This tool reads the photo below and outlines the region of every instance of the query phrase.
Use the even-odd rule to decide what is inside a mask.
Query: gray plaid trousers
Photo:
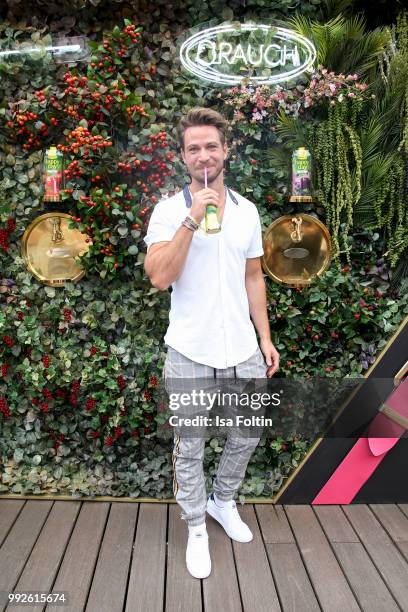
[[[205,443],[205,438],[181,437],[179,433],[175,433],[172,458],[173,468],[173,492],[181,509],[181,518],[191,525],[198,525],[205,522],[207,497],[203,467],[203,462]],[[206,378],[214,380],[214,378],[266,378],[267,367],[262,353],[259,347],[249,359],[235,366],[223,369],[215,369],[209,366],[192,361],[171,347],[168,347],[163,373],[165,380],[170,378]],[[218,468],[213,490],[219,499],[227,501],[233,499],[243,480],[249,460],[257,445],[260,438],[252,437],[247,438],[234,436],[232,427],[228,432],[225,445]]]

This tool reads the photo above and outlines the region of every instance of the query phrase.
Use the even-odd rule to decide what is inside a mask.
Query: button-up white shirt
[[[164,339],[165,343],[193,361],[219,369],[237,365],[250,357],[256,350],[258,345],[255,330],[250,318],[248,298],[245,283],[246,260],[263,255],[261,224],[256,206],[245,198],[232,191],[239,204],[233,202],[227,191],[221,231],[215,234],[206,234],[204,230],[204,220],[193,236],[182,273],[172,285],[169,326]],[[154,208],[144,240],[148,247],[154,243],[171,240],[190,210],[181,191],[171,198],[160,200]]]

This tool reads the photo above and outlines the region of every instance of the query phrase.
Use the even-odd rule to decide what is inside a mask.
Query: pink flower
[[[334,84],[330,83],[329,86],[331,92],[334,93],[336,92],[336,86]]]

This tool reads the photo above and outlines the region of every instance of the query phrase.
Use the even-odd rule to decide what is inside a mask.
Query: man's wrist
[[[197,222],[190,216],[187,216],[183,222],[182,223],[183,226],[194,232],[199,228],[199,226]]]

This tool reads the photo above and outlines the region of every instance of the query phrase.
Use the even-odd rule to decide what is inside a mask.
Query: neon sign
[[[294,79],[306,71],[312,69],[316,56],[316,50],[312,42],[302,35],[281,26],[231,23],[204,29],[192,35],[181,44],[179,56],[182,65],[188,72],[204,80],[221,85],[237,85],[245,77],[258,84],[275,84]]]

